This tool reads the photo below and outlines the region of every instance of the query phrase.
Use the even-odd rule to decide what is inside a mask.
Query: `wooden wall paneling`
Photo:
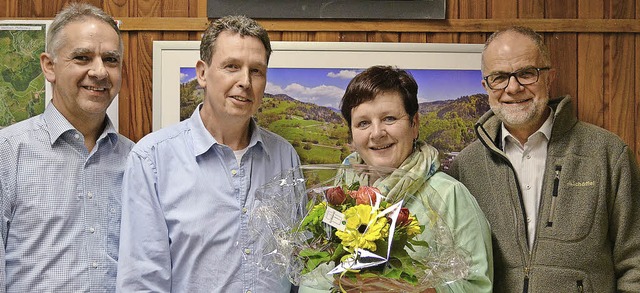
[[[139,33],[132,33],[130,37],[131,50],[128,58],[133,67],[130,76],[129,92],[131,95],[129,102],[131,105],[131,119],[128,136],[132,141],[137,141],[152,130],[152,40],[161,38],[161,33],[155,32],[143,32]]]
[[[545,0],[518,0],[518,18],[533,19],[538,18],[542,19],[545,15]]]
[[[565,0],[561,1],[553,0],[546,0],[545,5],[545,18],[553,19],[576,18],[577,14],[578,0]],[[526,0],[519,0],[522,1],[528,1]]]
[[[545,35],[545,39],[549,47],[551,54],[552,64],[557,70],[557,78],[551,88],[551,94],[553,98],[562,95],[570,95],[575,98],[577,95],[577,54],[578,50],[577,45],[577,33],[565,32],[567,33],[550,33]],[[556,1],[552,0],[546,0],[545,5],[545,18],[577,18],[577,0]],[[577,112],[576,102],[573,106]]]
[[[13,15],[15,15],[15,2],[10,1],[6,1],[2,3],[0,3],[0,17],[4,17],[8,18]]]
[[[130,72],[133,78],[130,87],[132,110],[130,120],[135,121],[129,133],[129,138],[135,141],[137,141],[152,130],[152,62],[153,40],[162,40],[162,32],[148,32],[138,32],[130,35],[130,42],[131,46],[130,57],[130,61],[133,66],[134,71]],[[130,2],[132,4],[129,16],[138,17],[161,17],[163,12],[161,8],[164,3],[172,0],[164,0],[160,1],[152,0],[139,0]]]
[[[6,1],[2,3],[0,3],[0,17],[3,17],[10,18],[10,16],[16,15],[15,12],[16,8],[15,7],[15,2],[11,1]]]
[[[16,13],[15,15],[11,15],[9,16],[22,17],[48,17],[46,16],[37,14],[34,7],[35,3],[33,2],[40,2],[45,0],[12,0],[16,2]]]
[[[118,131],[123,135],[133,140],[132,132],[136,127],[132,124],[136,121],[133,109],[134,102],[132,100],[136,97],[132,93],[130,85],[134,83],[134,76],[130,73],[133,72],[136,65],[132,59],[130,32],[123,32],[122,35],[124,46],[124,50],[122,74],[122,85],[118,97]]]
[[[636,140],[635,144],[636,156],[637,161],[640,165],[640,34],[635,34],[635,73],[635,120],[634,126],[635,125]],[[636,20],[640,19],[640,0],[636,0],[635,11],[635,16]]]
[[[339,42],[341,36],[339,32],[317,32],[313,33],[309,33],[309,39],[310,41],[329,42]]]
[[[161,5],[165,2],[172,0],[164,0],[160,1],[154,0],[137,0],[130,2],[134,5],[132,7],[133,9],[130,14],[130,16],[137,17],[144,17],[163,16],[161,10]],[[177,0],[182,1],[184,0]]]
[[[191,0],[176,0],[172,1],[170,0],[162,1],[160,10],[163,17],[189,17]],[[176,32],[172,31],[170,32],[163,32],[162,36],[162,40],[188,40],[188,33],[184,32]]]
[[[62,1],[56,0],[54,1],[48,1],[34,2],[35,4],[35,10],[37,11],[41,11],[38,13],[42,15],[45,17],[49,17],[53,18],[66,4],[66,1]],[[97,6],[100,7],[102,6]]]
[[[634,107],[629,107],[635,104],[635,97],[637,93],[634,89],[635,77],[635,37],[631,34],[611,34],[605,41],[609,43],[609,50],[607,50],[606,58],[608,59],[610,74],[605,82],[609,85],[606,97],[609,101],[609,108],[608,115],[604,118],[609,121],[607,128],[617,134],[631,146],[635,150],[635,131],[634,123],[637,118]]]
[[[545,35],[545,41],[550,49],[552,67],[556,68],[557,73],[557,77],[551,86],[551,97],[553,98],[565,95],[570,95],[574,98],[577,98],[577,54],[578,50],[577,45],[577,36],[573,33],[551,33]],[[574,110],[577,110],[576,104],[574,103]]]
[[[427,38],[427,43],[458,43],[459,41],[459,34],[453,33],[427,33],[426,39]]]
[[[458,19],[487,19],[487,2],[491,0],[484,1],[468,0],[460,0],[458,10]],[[463,43],[479,44],[484,43],[486,38],[484,33],[460,33],[458,42]],[[503,0],[501,2],[509,2]]]
[[[602,33],[578,33],[578,81],[577,96],[574,97],[577,109],[578,119],[603,127],[604,125],[604,74],[603,70],[604,52],[604,38]],[[595,1],[583,0],[578,0],[578,18],[583,19],[600,19],[604,17],[604,3]]]
[[[346,42],[366,42],[367,40],[367,33],[365,32],[342,32],[341,35],[340,40]]]
[[[604,126],[604,93],[603,50],[603,43],[604,41],[603,34],[589,33],[582,33],[578,35],[578,48],[577,63],[578,67],[577,84],[577,93],[574,99],[576,106],[579,119],[602,127]],[[563,78],[563,76],[559,71],[558,78]]]
[[[636,4],[634,2],[640,2],[640,1],[636,0],[604,0],[605,8],[605,12],[608,18],[619,19],[630,18],[632,19],[636,17],[634,15],[635,11],[635,6],[639,4]]]
[[[458,38],[459,38],[457,33],[436,33],[426,32],[426,42],[431,43],[453,43],[457,42]],[[446,0],[446,7],[445,16],[447,20],[453,20],[459,18],[459,0]]]
[[[629,106],[635,104],[636,96],[638,92],[635,88],[635,64],[636,55],[638,50],[635,46],[635,38],[634,34],[619,33],[612,34],[604,41],[607,42],[610,49],[605,56],[608,60],[610,65],[611,73],[609,82],[610,86],[609,105],[610,112],[609,119],[609,129],[619,135],[622,139],[626,141],[635,153],[636,149],[636,135],[635,130],[638,119],[634,107]],[[608,0],[604,6],[609,6],[606,13],[608,17],[614,19],[634,19],[636,9],[634,0]]]
[[[269,37],[271,42],[272,41],[281,41],[282,39],[282,32],[278,31],[268,31]],[[200,40],[201,38],[201,37],[197,39]]]
[[[487,0],[486,14],[486,18],[495,19],[514,19],[518,18],[518,4],[523,0]]]
[[[295,32],[285,31],[283,32],[282,33],[282,41],[309,41],[309,33],[307,32]]]
[[[163,0],[160,5],[161,16],[166,17],[189,17],[190,4],[190,0]]]
[[[202,31],[192,32],[188,32],[189,38],[188,36],[188,40],[193,40],[200,41],[203,33],[206,28],[204,26]]]
[[[194,1],[195,1],[196,5],[197,5],[195,17],[207,17],[207,0],[195,0],[191,0],[190,8],[192,4],[193,6]]]
[[[122,82],[122,86],[118,96],[118,122],[119,132],[127,137],[131,138],[132,121],[134,121],[132,113],[132,104],[131,100],[133,96],[131,92],[130,85],[133,81],[131,72],[135,71],[135,65],[131,60],[130,33],[121,31],[124,47]],[[126,0],[105,0],[103,4],[103,10],[117,20],[123,17],[129,17],[130,5]]]
[[[640,34],[636,34],[635,39],[635,90],[634,92],[635,102],[634,106],[635,110],[635,123],[634,121],[636,138],[635,142],[636,158],[638,163],[640,164]],[[636,7],[636,18],[640,18],[640,1],[638,1]]]
[[[128,32],[126,37],[128,49],[125,55],[124,74],[123,87],[120,92],[119,101],[119,106],[120,122],[119,129],[120,133],[126,136],[135,142],[148,133],[142,130],[143,126],[141,110],[143,108],[144,96],[139,96],[139,92],[136,87],[139,82],[140,77],[136,69],[138,65],[138,51],[137,32]]]
[[[426,43],[427,41],[427,34],[425,33],[400,33],[399,36],[400,34],[399,42],[406,43]]]
[[[400,41],[400,37],[399,33],[383,32],[370,32],[368,33],[367,34],[367,42],[396,42],[396,43]]]
[[[103,9],[109,14],[116,19],[118,19],[122,17],[128,17],[130,12],[130,6],[126,0],[105,0],[103,4]]]

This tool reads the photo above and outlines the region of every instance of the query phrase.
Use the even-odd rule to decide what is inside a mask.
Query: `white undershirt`
[[[528,137],[527,142],[523,145],[513,136],[510,133],[502,123],[502,139],[504,151],[513,166],[518,178],[525,210],[526,217],[529,249],[532,249],[534,241],[541,196],[542,185],[546,161],[548,144],[553,124],[554,111],[551,109],[549,116],[542,126],[534,133]]]
[[[243,156],[247,151],[248,149],[248,145],[246,148],[239,150],[233,151],[239,166],[241,162],[241,160]]]

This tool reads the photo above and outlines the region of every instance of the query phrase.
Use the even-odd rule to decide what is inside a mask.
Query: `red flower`
[[[344,192],[340,186],[336,186],[338,187],[333,187],[326,190],[325,193],[326,198],[328,203],[335,206],[339,205],[345,202],[346,196]]]
[[[364,186],[360,186],[358,190],[356,191],[352,191],[350,192],[350,196],[356,200],[356,205],[365,204],[374,206],[377,197],[375,192],[380,193],[379,189],[375,188],[376,187]]]
[[[396,220],[396,227],[399,227],[407,225],[411,223],[411,219],[409,217],[409,210],[410,209],[402,207],[400,211]]]

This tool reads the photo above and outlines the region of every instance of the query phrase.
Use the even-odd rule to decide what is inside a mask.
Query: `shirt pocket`
[[[107,217],[108,217],[106,250],[109,257],[116,261],[118,260],[119,246],[120,231],[121,223],[121,213],[122,213],[120,200],[119,199],[120,194],[119,193],[115,194],[112,194],[110,198],[107,213]]]

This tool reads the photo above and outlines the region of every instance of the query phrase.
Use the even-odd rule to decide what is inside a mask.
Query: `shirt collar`
[[[45,127],[49,133],[50,143],[52,145],[65,133],[71,130],[75,130],[75,128],[57,109],[53,103],[49,102],[45,109],[43,116]],[[108,137],[114,147],[117,143],[118,137],[117,132],[110,119],[107,114],[105,117],[107,125],[99,137],[98,141],[102,140],[106,136]]]
[[[194,149],[194,152],[196,156],[202,155],[210,149],[214,144],[219,144],[206,128],[200,114],[200,109],[203,104],[201,103],[196,108],[189,120],[189,127],[192,133]],[[268,156],[269,152],[263,141],[262,135],[257,124],[252,117],[249,127],[253,129],[248,147],[250,149],[258,144],[263,149]]]
[[[550,113],[545,121],[541,127],[537,131],[533,133],[530,137],[538,133],[542,133],[546,137],[547,141],[550,139],[554,120],[555,113],[553,109],[549,107]],[[501,123],[501,136],[502,148],[504,151],[504,146],[506,145],[508,137],[513,137],[507,129],[503,123]]]

